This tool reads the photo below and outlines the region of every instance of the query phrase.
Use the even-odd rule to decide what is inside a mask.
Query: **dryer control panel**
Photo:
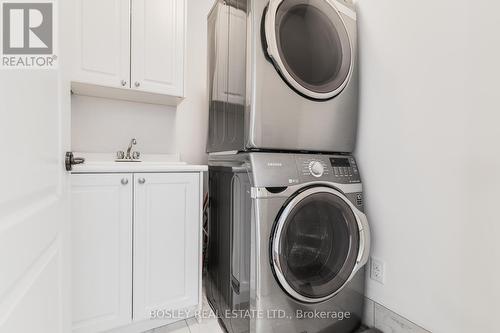
[[[300,177],[302,182],[319,181],[319,180],[328,181],[345,184],[362,182],[361,181],[358,168],[354,157],[346,155],[296,155],[296,162]]]

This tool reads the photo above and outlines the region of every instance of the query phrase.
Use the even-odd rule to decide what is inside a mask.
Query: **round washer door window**
[[[266,15],[265,33],[268,51],[276,68],[287,83],[301,94],[312,99],[325,100],[332,98],[341,92],[347,83],[352,69],[352,56],[351,45],[345,25],[339,13],[328,0],[271,0]]]
[[[354,269],[358,255],[359,243],[359,230],[357,220],[349,204],[341,194],[333,189],[322,187],[308,189],[298,194],[283,210],[275,225],[271,245],[273,271],[281,287],[292,297],[302,302],[311,303],[321,302],[335,295],[348,281]]]

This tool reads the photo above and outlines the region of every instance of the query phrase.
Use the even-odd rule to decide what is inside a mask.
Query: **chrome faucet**
[[[134,138],[132,139],[131,139],[130,143],[127,149],[125,159],[132,159],[131,153],[132,149],[133,146],[137,144],[137,140]]]
[[[127,161],[136,162],[140,162],[141,153],[138,151],[132,151],[133,146],[137,145],[137,140],[135,138],[131,139],[131,140],[126,152],[122,151],[117,151],[116,156],[116,161],[119,162]]]

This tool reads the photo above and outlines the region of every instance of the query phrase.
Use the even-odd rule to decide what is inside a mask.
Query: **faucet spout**
[[[126,152],[126,157],[124,158],[128,159],[132,159],[131,153],[132,149],[133,146],[137,144],[137,140],[135,138],[131,139],[131,140]]]

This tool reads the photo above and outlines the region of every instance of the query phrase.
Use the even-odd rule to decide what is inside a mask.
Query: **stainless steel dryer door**
[[[364,239],[363,234],[360,230],[360,224],[348,199],[336,190],[326,187],[313,187],[301,192],[286,204],[275,224],[271,239],[272,265],[274,274],[283,290],[296,300],[307,303],[317,303],[331,298],[344,287],[356,270],[360,252],[364,252]]]
[[[339,94],[345,87],[351,74],[353,65],[353,50],[345,24],[342,18],[332,3],[328,0],[270,0],[265,19],[265,35],[268,53],[277,69],[285,81],[300,94],[306,97],[317,100],[328,100]]]

